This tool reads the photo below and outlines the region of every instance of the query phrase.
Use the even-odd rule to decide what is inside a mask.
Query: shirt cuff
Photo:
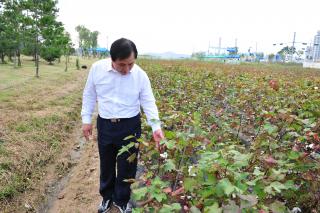
[[[161,125],[159,120],[158,122],[153,122],[153,124],[151,124],[152,131],[155,132],[157,130],[161,129]]]
[[[82,123],[85,124],[91,124],[91,116],[82,116]]]

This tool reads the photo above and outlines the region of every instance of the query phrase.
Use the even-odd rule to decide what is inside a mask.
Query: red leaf
[[[176,196],[181,194],[184,193],[184,187],[181,187],[171,193],[172,196]]]
[[[151,185],[151,181],[149,180],[148,180],[145,182],[146,186],[150,186]]]
[[[216,131],[214,130],[218,129],[218,125],[216,124],[212,124],[210,128],[211,131]]]
[[[267,164],[271,166],[277,164],[277,161],[271,156],[268,157],[263,160],[267,163]]]
[[[278,81],[274,80],[270,80],[269,82],[269,86],[273,89],[277,91],[279,90],[279,85]]]
[[[168,188],[164,188],[163,191],[164,193],[169,194],[173,191],[172,190],[171,187],[166,187]]]
[[[294,151],[299,151],[299,146],[296,144],[295,144],[292,149]]]

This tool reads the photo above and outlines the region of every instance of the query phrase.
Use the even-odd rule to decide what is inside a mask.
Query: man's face
[[[131,53],[131,54],[128,58],[124,59],[118,59],[114,61],[112,61],[112,67],[117,71],[123,75],[125,75],[129,73],[129,72],[132,68],[135,62],[135,60],[134,53]]]

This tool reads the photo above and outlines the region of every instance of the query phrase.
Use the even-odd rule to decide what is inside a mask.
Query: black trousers
[[[130,199],[131,190],[130,187],[131,184],[122,180],[135,178],[137,167],[138,148],[134,146],[128,150],[130,152],[125,152],[118,156],[117,155],[122,146],[127,145],[132,142],[137,143],[137,139],[141,137],[141,124],[140,113],[136,116],[131,118],[122,119],[118,122],[113,123],[108,119],[103,119],[99,115],[97,119],[98,141],[98,145],[100,160],[100,185],[99,192],[104,199],[112,199],[117,205],[122,206],[126,205]],[[136,157],[131,163],[127,159],[134,153],[136,153]],[[123,139],[131,135],[135,137],[125,140]]]

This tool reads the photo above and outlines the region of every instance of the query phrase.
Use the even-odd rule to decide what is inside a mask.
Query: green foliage
[[[179,203],[180,207],[191,212],[253,212],[264,211],[285,212],[297,206],[307,212],[320,207],[315,197],[306,196],[311,193],[319,195],[320,179],[319,175],[320,169],[319,162],[320,156],[317,152],[319,140],[318,134],[320,122],[317,112],[319,94],[314,87],[320,83],[319,74],[315,74],[312,81],[304,82],[301,72],[287,71],[276,68],[240,66],[236,68],[217,64],[181,62],[155,62],[151,64],[144,61],[140,61],[142,67],[148,70],[155,89],[163,119],[166,139],[160,143],[167,146],[166,153],[159,155],[153,146],[143,146],[141,160],[148,171],[138,180],[146,185],[141,193],[138,188],[133,190],[142,194],[134,199],[144,201],[155,195],[165,193],[167,199],[155,199],[139,210],[148,211],[151,207],[157,211],[171,207],[167,205]],[[154,180],[165,182],[170,189],[163,187],[162,191],[149,191]],[[274,79],[276,75],[279,88],[270,85],[270,81]]]
[[[51,46],[47,47],[42,47],[41,50],[41,57],[47,61],[50,63],[48,64],[52,64],[52,62],[61,57],[61,51],[59,47]]]
[[[98,37],[99,33],[98,31],[94,31],[92,32],[84,26],[83,25],[79,25],[74,29],[78,32],[79,36],[79,48],[81,48],[83,54],[87,56],[89,55],[89,51],[90,49],[94,49],[97,47],[98,43]],[[93,52],[93,55],[96,55],[96,52]]]
[[[3,64],[4,62],[4,56],[7,55],[11,60],[14,55],[14,64],[20,66],[21,66],[20,54],[22,53],[26,55],[34,57],[36,68],[36,75],[39,76],[38,72],[39,64],[39,55],[51,64],[55,59],[60,58],[62,54],[69,55],[71,51],[72,46],[70,37],[65,31],[62,23],[57,21],[57,14],[58,10],[56,7],[57,1],[53,0],[42,1],[36,0],[14,0],[12,1],[4,1],[3,8],[0,12],[0,55]]]

